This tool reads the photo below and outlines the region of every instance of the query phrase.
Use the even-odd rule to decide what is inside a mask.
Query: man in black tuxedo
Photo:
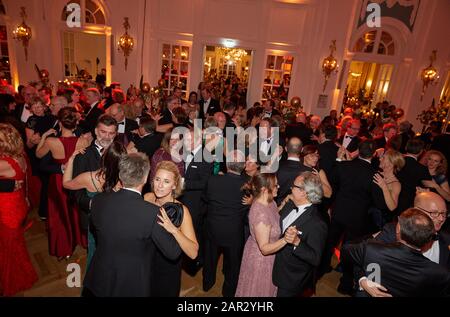
[[[203,290],[207,291],[215,285],[216,277],[217,263],[221,252],[223,252],[223,264],[224,282],[221,294],[225,297],[233,297],[237,287],[244,243],[244,218],[246,215],[247,206],[242,204],[243,193],[241,189],[246,180],[241,174],[245,166],[245,157],[243,153],[239,151],[233,151],[229,153],[229,159],[226,164],[227,172],[225,175],[214,175],[209,178],[204,197],[207,206],[206,221],[206,228],[204,244]]]
[[[303,112],[301,112],[296,115],[296,122],[288,125],[286,128],[286,138],[289,139],[293,137],[297,137],[301,140],[303,145],[307,145],[313,143],[311,139],[312,133],[312,129],[306,126],[306,114]]]
[[[221,111],[220,105],[219,101],[212,98],[212,94],[209,88],[204,88],[201,92],[202,99],[199,102],[200,110],[199,114],[199,118],[203,120],[207,118],[209,116],[213,116],[216,112]]]
[[[264,110],[262,116],[262,118],[271,118],[274,116],[281,115],[281,113],[276,109],[275,108],[275,101],[271,99],[266,99],[263,104]]]
[[[323,193],[322,185],[319,177],[309,172],[302,172],[295,180],[292,187],[292,199],[285,204],[280,213],[280,223],[283,235],[289,227],[294,227],[297,231],[296,237],[292,244],[289,244],[276,253],[272,277],[273,282],[278,288],[277,297],[294,297],[300,294],[310,286],[314,287],[315,281],[314,274],[315,268],[319,265],[327,236],[327,225],[322,219],[315,205],[320,203]]]
[[[22,91],[22,95],[24,99],[24,103],[22,104],[16,104],[16,105],[13,112],[15,117],[19,120],[24,124],[28,121],[28,118],[32,116],[31,110],[32,100],[37,96],[37,92],[35,88],[33,86],[27,85]]]
[[[329,270],[334,248],[338,246],[343,237],[343,243],[360,238],[370,233],[370,219],[368,211],[371,206],[376,206],[380,209],[386,209],[384,200],[373,181],[373,177],[375,172],[370,162],[375,151],[373,141],[367,140],[359,143],[359,157],[350,161],[339,162],[336,167],[336,173],[332,176],[333,182],[337,188],[335,204],[332,212],[326,247],[322,261],[320,271],[320,276]],[[344,271],[338,291],[345,293],[350,293],[353,289],[353,278],[351,266],[348,266],[344,258],[341,257],[341,263]]]
[[[413,139],[409,140],[406,146],[405,165],[398,173],[397,177],[401,184],[401,191],[398,200],[398,206],[396,210],[396,216],[408,208],[413,206],[414,199],[416,191],[416,187],[420,187],[423,186],[422,180],[432,180],[427,167],[418,162],[418,157],[422,154],[424,147],[423,141],[417,138]]]
[[[179,87],[177,86],[173,88],[173,92],[172,95],[176,97],[181,105],[186,104],[187,102],[186,100],[182,98],[182,89]]]
[[[202,198],[203,193],[206,188],[209,177],[213,174],[213,160],[212,155],[204,155],[202,144],[202,136],[197,134],[194,138],[194,131],[191,131],[184,135],[184,146],[188,153],[185,162],[184,191],[182,196],[180,197],[180,201],[188,208],[191,214],[196,235],[199,245],[199,255],[191,273],[197,273],[195,272],[202,264],[203,250],[203,227],[205,211],[205,207]]]
[[[169,96],[166,100],[166,107],[162,110],[161,117],[157,122],[157,124],[156,131],[160,133],[164,133],[173,128],[175,124],[174,119],[173,111],[177,108],[181,106],[178,98],[174,96]]]
[[[95,130],[98,118],[104,113],[104,109],[100,105],[100,101],[101,97],[98,89],[94,88],[88,88],[86,94],[86,101],[89,106],[85,111],[85,116],[83,120],[78,124],[84,133],[91,132],[94,136],[94,130]]]
[[[324,170],[326,174],[329,178],[333,174],[336,164],[337,153],[339,148],[335,143],[337,136],[337,129],[335,126],[330,125],[326,126],[323,126],[319,129],[321,130],[319,138],[320,142],[318,149],[320,157],[319,160],[319,164],[320,168]]]
[[[424,257],[422,251],[432,240],[435,233],[433,222],[430,217],[418,209],[410,208],[401,214],[396,228],[396,234],[399,238],[398,242],[387,244],[375,241],[371,241],[345,246],[343,250],[355,265],[358,279],[362,289],[375,283],[378,286],[382,285],[387,293],[394,297],[446,297],[450,295],[450,272],[446,269]],[[378,274],[378,281],[369,280],[373,274]],[[383,292],[374,293],[368,292],[374,296],[383,296]],[[367,293],[358,295],[367,296]],[[374,271],[374,263],[376,266]]]
[[[445,201],[441,196],[433,192],[420,192],[415,196],[414,203],[414,208],[418,209],[428,214],[431,218],[434,224],[435,230],[437,234],[428,250],[422,250],[424,251],[423,255],[430,260],[441,265],[441,266],[450,270],[450,235],[447,233],[441,230],[447,216],[447,209]],[[376,235],[375,239],[385,243],[393,243],[397,241],[396,232],[396,223],[389,223],[384,226],[382,231]]]
[[[279,187],[278,192],[276,199],[277,205],[280,205],[286,196],[290,194],[293,183],[296,178],[301,172],[306,171],[305,167],[300,161],[300,155],[302,148],[302,144],[300,139],[296,137],[292,137],[288,142],[285,148],[287,153],[287,160],[281,161],[277,173],[277,178]]]
[[[156,133],[156,122],[150,117],[143,117],[140,121],[138,131],[138,135],[134,134],[133,139],[133,143],[138,152],[144,153],[151,159],[156,150],[161,146],[161,142],[162,140],[163,134],[159,133]]]
[[[338,142],[349,152],[352,154],[352,158],[356,157],[357,155],[358,146],[361,141],[361,140],[358,136],[361,127],[361,123],[359,119],[353,119],[349,125],[349,126],[345,134],[339,138]]]
[[[374,141],[376,149],[383,148],[385,148],[386,145],[389,140],[397,134],[397,125],[393,123],[388,123],[383,125],[383,136],[374,139]]]
[[[117,121],[109,115],[102,115],[98,120],[97,126],[95,129],[96,140],[88,147],[86,149],[85,153],[77,155],[74,161],[73,170],[73,178],[85,172],[96,171],[100,168],[101,162],[101,157],[104,150],[106,148],[112,143],[117,134]],[[87,233],[88,227],[88,217],[91,207],[92,198],[88,196],[86,190],[82,189],[74,192],[75,200],[80,210],[80,224],[83,231]]]
[[[117,121],[118,127],[117,136],[117,140],[122,143],[126,147],[133,139],[132,132],[138,129],[138,125],[136,121],[126,118],[125,119],[124,105],[116,103],[107,108],[106,114],[110,115]]]
[[[173,235],[168,232],[157,222],[159,213],[159,209],[156,205],[146,202],[141,195],[142,188],[147,181],[150,168],[149,159],[143,153],[133,153],[122,159],[119,164],[119,178],[123,187],[118,192],[102,193],[93,197],[91,221],[97,237],[97,248],[87,272],[84,282],[84,293],[100,297],[142,297],[150,295],[151,281],[150,277],[152,258],[156,251],[155,246],[168,258],[174,260],[180,256],[181,250]],[[161,216],[168,218],[166,213]]]

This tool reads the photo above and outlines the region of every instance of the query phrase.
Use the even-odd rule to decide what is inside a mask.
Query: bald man
[[[118,132],[117,139],[126,147],[133,138],[132,131],[137,130],[139,127],[136,121],[125,118],[124,105],[117,103],[112,104],[105,112],[110,115],[117,121],[118,125]]]
[[[422,192],[417,194],[416,195],[414,201],[414,207],[429,215],[433,221],[437,234],[436,239],[426,251],[422,254],[432,261],[439,264],[445,268],[450,269],[450,234],[440,231],[447,217],[447,210],[445,201],[441,196],[433,192]],[[386,243],[396,242],[395,225],[393,222],[385,225],[382,231],[377,235],[375,239]]]

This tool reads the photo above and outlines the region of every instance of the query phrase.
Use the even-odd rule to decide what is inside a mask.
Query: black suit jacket
[[[311,139],[312,133],[312,129],[308,127],[304,124],[300,122],[295,122],[297,123],[289,124],[286,128],[286,138],[289,139],[293,137],[296,137],[300,139],[304,145],[312,144],[313,143]]]
[[[135,146],[138,151],[144,153],[151,159],[156,150],[160,147],[163,136],[163,134],[157,133],[153,133],[142,138],[138,136],[135,135],[134,140]]]
[[[273,282],[277,287],[289,290],[294,292],[301,293],[311,280],[315,268],[319,265],[324,248],[327,236],[327,226],[318,213],[317,209],[313,204],[305,210],[303,214],[294,221],[290,226],[295,225],[298,230],[302,232],[300,236],[301,242],[295,249],[293,245],[287,245],[276,253],[272,277]],[[280,213],[280,226],[282,226],[283,219],[287,217],[292,210],[296,207],[292,201],[288,201]]]
[[[244,218],[249,207],[242,204],[243,192],[240,190],[246,181],[244,176],[228,173],[224,175],[214,175],[209,178],[206,188],[204,198],[207,208],[206,218],[207,226],[207,233],[209,237],[220,245],[232,245],[239,246],[244,244]]]
[[[375,206],[382,210],[387,209],[381,191],[377,189],[377,185],[373,181],[373,176],[375,172],[370,163],[358,158],[351,161],[338,162],[336,166],[336,172],[333,176],[333,182],[337,187],[336,199],[332,214],[332,219],[343,225],[345,225],[351,238],[356,238],[369,233],[369,229],[370,221],[368,211],[371,206]]]
[[[373,140],[375,145],[375,149],[384,148],[385,148],[386,144],[387,144],[386,139],[383,134],[383,136],[376,138]]]
[[[361,140],[358,136],[354,136],[350,142],[347,146],[346,148],[349,152],[353,152],[357,150],[358,150],[359,142],[360,144]],[[338,143],[343,144],[343,142],[345,135],[339,138]]]
[[[450,272],[437,264],[424,257],[421,252],[413,249],[399,242],[387,244],[371,240],[358,244],[348,244],[343,247],[343,251],[354,264],[357,272],[357,278],[371,274],[376,272],[369,264],[379,264],[380,284],[384,286],[391,295],[395,297],[425,297],[450,296]]]
[[[396,212],[397,216],[398,215],[405,210],[413,206],[417,186],[424,187],[421,180],[431,180],[431,177],[427,168],[423,165],[418,162],[412,157],[406,156],[405,159],[405,166],[398,172],[397,177],[401,184],[401,191],[399,195],[398,205]]]
[[[73,170],[73,179],[77,176],[82,173],[90,171],[95,171],[99,169],[101,164],[101,158],[100,154],[97,149],[94,142],[86,149],[85,154],[81,154],[77,155],[74,161]],[[80,215],[80,224],[83,230],[87,230],[88,226],[88,216],[90,212],[90,206],[91,198],[87,194],[86,189],[81,190],[73,191],[74,196],[77,204],[81,212]]]
[[[439,264],[445,268],[450,270],[450,235],[447,233],[441,231],[438,235],[439,247]],[[392,243],[397,242],[396,235],[396,223],[387,223],[383,228],[381,232],[376,236],[375,240],[380,241],[384,243]]]
[[[335,168],[336,164],[337,153],[339,148],[333,141],[326,141],[318,145],[318,149],[320,157],[319,160],[319,164],[320,168],[324,170],[327,176],[329,177],[332,175]]]
[[[86,117],[79,124],[79,126],[83,132],[84,133],[91,132],[94,137],[94,132],[98,119],[104,112],[103,108],[100,107],[100,103],[98,101],[92,108],[88,108],[85,113]]]
[[[124,133],[118,133],[116,137],[116,139],[126,146],[130,142],[133,140],[133,135],[132,131],[138,129],[139,127],[136,121],[126,118],[125,121],[125,128]],[[126,140],[125,138],[126,136]]]
[[[205,157],[202,157],[203,148],[196,153],[194,158],[189,165],[185,172],[184,179],[184,192],[180,199],[188,208],[194,218],[204,215],[204,204],[202,204],[202,196],[207,184],[209,178],[213,173],[213,163],[207,162],[205,161]]]
[[[96,296],[103,297],[117,296],[136,297],[149,296],[151,283],[150,277],[152,258],[156,250],[154,245],[168,258],[174,260],[180,256],[181,250],[173,236],[162,227],[156,223],[160,208],[143,200],[142,196],[138,193],[123,189],[117,192],[97,194],[93,199],[91,220],[97,239],[97,247],[83,284]]]
[[[204,119],[208,116],[212,116],[213,115],[217,112],[221,111],[220,105],[219,101],[211,98],[206,114],[204,111],[204,107],[205,100],[201,99],[199,102],[200,109],[199,113],[199,117],[200,119]]]
[[[296,177],[302,172],[307,170],[301,162],[297,161],[289,160],[280,161],[279,166],[277,173],[277,178],[279,187],[278,192],[276,199],[277,205],[280,205],[284,198],[291,193],[291,188]]]

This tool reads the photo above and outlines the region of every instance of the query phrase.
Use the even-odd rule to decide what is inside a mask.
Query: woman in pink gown
[[[12,125],[6,124],[0,124],[0,179],[11,179],[15,180],[17,189],[13,192],[4,193],[0,193],[0,296],[12,296],[21,291],[31,288],[38,278],[36,272],[33,267],[26,246],[24,235],[24,222],[27,216],[28,206],[25,197],[26,160],[24,156],[24,148],[22,140],[19,134]]]
[[[78,209],[69,200],[68,192],[63,187],[62,174],[51,174],[48,189],[48,229],[49,251],[50,255],[57,256],[59,260],[70,257],[78,244],[84,247],[88,246],[86,236],[82,234],[79,217]],[[58,114],[58,119],[61,130],[61,137],[48,137],[56,132],[53,129],[49,130],[42,135],[41,141],[38,145],[36,151],[36,157],[41,158],[51,151],[53,159],[59,164],[65,164],[72,155],[74,151],[82,149],[89,145],[89,141],[83,137],[77,138],[73,133],[76,127],[77,121],[77,115],[73,108],[67,107],[60,110]]]
[[[242,259],[238,284],[235,297],[276,297],[277,287],[272,283],[272,270],[275,258],[275,253],[284,247],[288,242],[284,236],[281,237],[280,220],[277,206],[273,199],[276,196],[278,187],[276,178],[274,174],[263,173],[253,176],[247,188],[251,191],[254,198],[249,214],[250,237],[248,239],[245,246]]]

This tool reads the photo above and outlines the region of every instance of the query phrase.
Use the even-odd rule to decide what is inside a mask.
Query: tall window
[[[190,48],[187,46],[171,44],[163,44],[162,51],[162,59],[161,78],[165,80],[164,91],[166,95],[170,95],[174,87],[181,87],[183,98],[186,98],[189,90],[188,84],[189,72],[189,60]]]
[[[365,33],[362,37],[357,40],[353,49],[354,52],[372,53],[376,53],[382,55],[395,55],[395,45],[394,41],[392,37],[388,32],[382,31],[372,31]]]
[[[77,66],[75,62],[74,43],[74,33],[70,32],[63,32],[63,40],[64,62],[64,76],[67,77],[72,77],[77,75],[78,73]]]
[[[79,4],[81,8],[84,9],[84,13],[82,9],[81,21],[88,24],[95,24],[104,25],[106,24],[105,15],[103,9],[96,1],[90,0],[70,0],[64,8],[61,17],[62,21],[66,21],[68,16],[71,12],[67,12],[67,5],[71,3],[75,3]]]
[[[264,100],[270,98],[272,91],[276,91],[278,95],[281,100],[288,100],[289,89],[290,85],[294,58],[292,56],[274,55],[267,55],[266,63],[265,68],[265,76],[264,80],[263,89],[262,99]]]

